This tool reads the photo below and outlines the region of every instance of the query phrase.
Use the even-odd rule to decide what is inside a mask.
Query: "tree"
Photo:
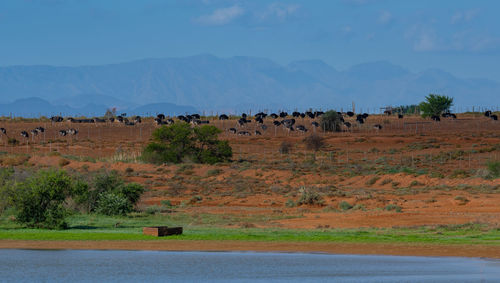
[[[419,107],[422,113],[422,117],[426,117],[439,116],[444,112],[448,112],[453,104],[453,98],[451,97],[435,94],[430,94],[426,97],[426,101],[419,103]]]
[[[308,150],[312,150],[314,152],[313,156],[313,160],[316,160],[316,152],[320,150],[320,149],[324,147],[324,142],[323,138],[317,135],[313,134],[313,135],[308,136],[302,141],[305,143],[306,147]]]
[[[12,194],[12,199],[14,206],[17,211],[16,220],[21,223],[25,224],[30,227],[34,227],[54,229],[62,229],[68,227],[64,219],[66,214],[66,210],[63,206],[64,201],[70,196],[73,190],[73,185],[72,178],[63,171],[58,171],[50,170],[48,171],[40,171],[34,176],[21,183],[17,183],[14,196]]]
[[[340,115],[335,111],[334,110],[330,110],[326,112],[321,116],[320,126],[323,131],[328,132],[340,132],[342,123]]]
[[[195,162],[212,164],[217,162],[228,161],[232,156],[232,150],[228,142],[218,140],[218,135],[222,131],[214,126],[206,125],[192,129],[188,123],[178,123],[170,126],[163,126],[155,130],[152,135],[153,141],[144,148],[142,158],[147,162],[158,164],[169,162],[176,163],[181,163],[186,157]]]

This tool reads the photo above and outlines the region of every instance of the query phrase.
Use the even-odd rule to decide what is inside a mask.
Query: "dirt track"
[[[315,243],[271,242],[218,241],[193,241],[175,240],[153,241],[32,241],[0,240],[0,249],[79,249],[102,250],[154,250],[177,251],[247,251],[270,252],[316,252],[338,254],[394,255],[429,256],[481,257],[492,258],[500,258],[500,246],[487,246],[475,245],[471,246],[463,245],[439,245],[417,244],[413,245],[397,244],[374,244],[330,243]]]

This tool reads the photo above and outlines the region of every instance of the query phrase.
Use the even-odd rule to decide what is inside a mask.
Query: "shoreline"
[[[116,240],[112,241],[54,241],[8,240],[0,240],[0,249],[24,249],[47,250],[139,250],[162,251],[218,251],[222,252],[241,251],[268,252],[290,252],[313,253],[371,255],[418,256],[440,256],[463,257],[485,258],[500,259],[500,246],[478,245],[458,245],[424,244],[353,243],[331,242],[266,242],[244,241],[190,240],[181,240],[123,241]]]

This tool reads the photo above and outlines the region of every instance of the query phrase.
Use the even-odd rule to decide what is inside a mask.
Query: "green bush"
[[[320,125],[321,129],[326,132],[339,132],[341,129],[342,122],[341,120],[341,116],[336,112],[338,111],[330,110],[326,112],[321,116]]]
[[[206,125],[200,127],[192,128],[188,123],[178,123],[170,126],[163,126],[155,130],[152,135],[153,141],[144,148],[142,155],[142,159],[147,162],[156,164],[160,164],[169,162],[174,163],[182,163],[186,158],[195,162],[212,164],[229,160],[232,156],[232,149],[227,141],[218,141],[218,135],[222,131],[214,126]]]
[[[402,212],[402,207],[394,204],[390,204],[388,205],[387,205],[384,209],[388,211]]]
[[[446,96],[435,94],[430,94],[426,97],[426,101],[420,103],[419,107],[422,113],[422,117],[440,116],[441,114],[450,110],[450,108],[453,104],[453,98]]]
[[[131,212],[132,208],[130,203],[124,196],[113,193],[105,192],[100,194],[97,202],[96,213],[110,216],[115,215],[126,215],[126,213]]]
[[[341,211],[346,211],[353,208],[353,206],[346,201],[343,201],[339,203],[339,209],[343,210]]]
[[[40,171],[35,175],[29,178],[24,182],[16,184],[15,193],[11,196],[14,207],[17,211],[16,220],[21,223],[31,227],[55,229],[61,229],[66,228],[67,224],[64,220],[66,213],[63,204],[66,198],[70,196],[73,190],[73,180],[66,172],[50,170],[48,171]]]
[[[86,212],[93,212],[97,210],[98,204],[101,197],[106,193],[112,193],[125,199],[131,208],[139,201],[140,197],[144,191],[144,189],[142,185],[135,183],[130,183],[126,184],[117,171],[103,171],[95,175],[90,183],[90,185],[84,182],[79,181],[75,183],[73,198],[77,204],[81,205]]]
[[[499,178],[500,176],[500,161],[493,161],[487,163],[488,173],[488,177],[493,178]]]

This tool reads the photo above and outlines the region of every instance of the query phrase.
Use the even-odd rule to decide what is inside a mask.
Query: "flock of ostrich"
[[[263,112],[259,112],[252,116],[243,113],[239,116],[231,116],[224,114],[219,115],[211,118],[227,123],[235,120],[234,128],[232,125],[226,132],[239,136],[260,136],[263,132],[267,131],[271,124],[264,121],[272,121],[275,130],[281,128],[288,133],[293,132],[306,133],[311,130],[315,132],[317,128],[321,128],[321,124],[317,120],[325,114],[323,111],[311,111],[301,112],[295,111],[290,114],[284,111],[281,112],[268,114]],[[126,126],[135,126],[141,124],[144,120],[139,116],[127,117],[126,112],[115,117],[103,118],[92,118],[78,119],[71,117],[54,116],[50,118],[51,124],[60,124],[64,122],[74,126],[70,128],[59,130],[58,135],[62,137],[78,135],[79,131],[74,128],[75,124],[101,124],[108,125],[117,123]],[[177,122],[182,122],[189,123],[195,126],[206,124],[210,124],[210,120],[203,120],[200,114],[181,115],[174,117],[168,117],[163,114],[159,114],[152,120],[156,126],[167,125],[171,125]],[[338,120],[342,131],[348,131],[353,127],[365,124],[370,115],[367,113],[357,114],[351,111],[337,113]],[[46,132],[44,127],[39,126],[30,130],[23,130],[17,133],[28,141],[30,137],[33,139],[37,136]],[[438,122],[443,118],[452,119],[457,119],[456,114],[447,112],[437,116],[430,116],[431,120]],[[498,120],[498,116],[489,110],[484,112],[484,116],[496,121]],[[7,129],[2,127],[0,130],[0,134],[9,137]],[[378,131],[384,127],[380,124],[375,124],[371,126]],[[394,113],[399,120],[405,117],[400,113]],[[385,111],[384,115],[394,115],[389,111]],[[307,125],[305,118],[308,118]]]

